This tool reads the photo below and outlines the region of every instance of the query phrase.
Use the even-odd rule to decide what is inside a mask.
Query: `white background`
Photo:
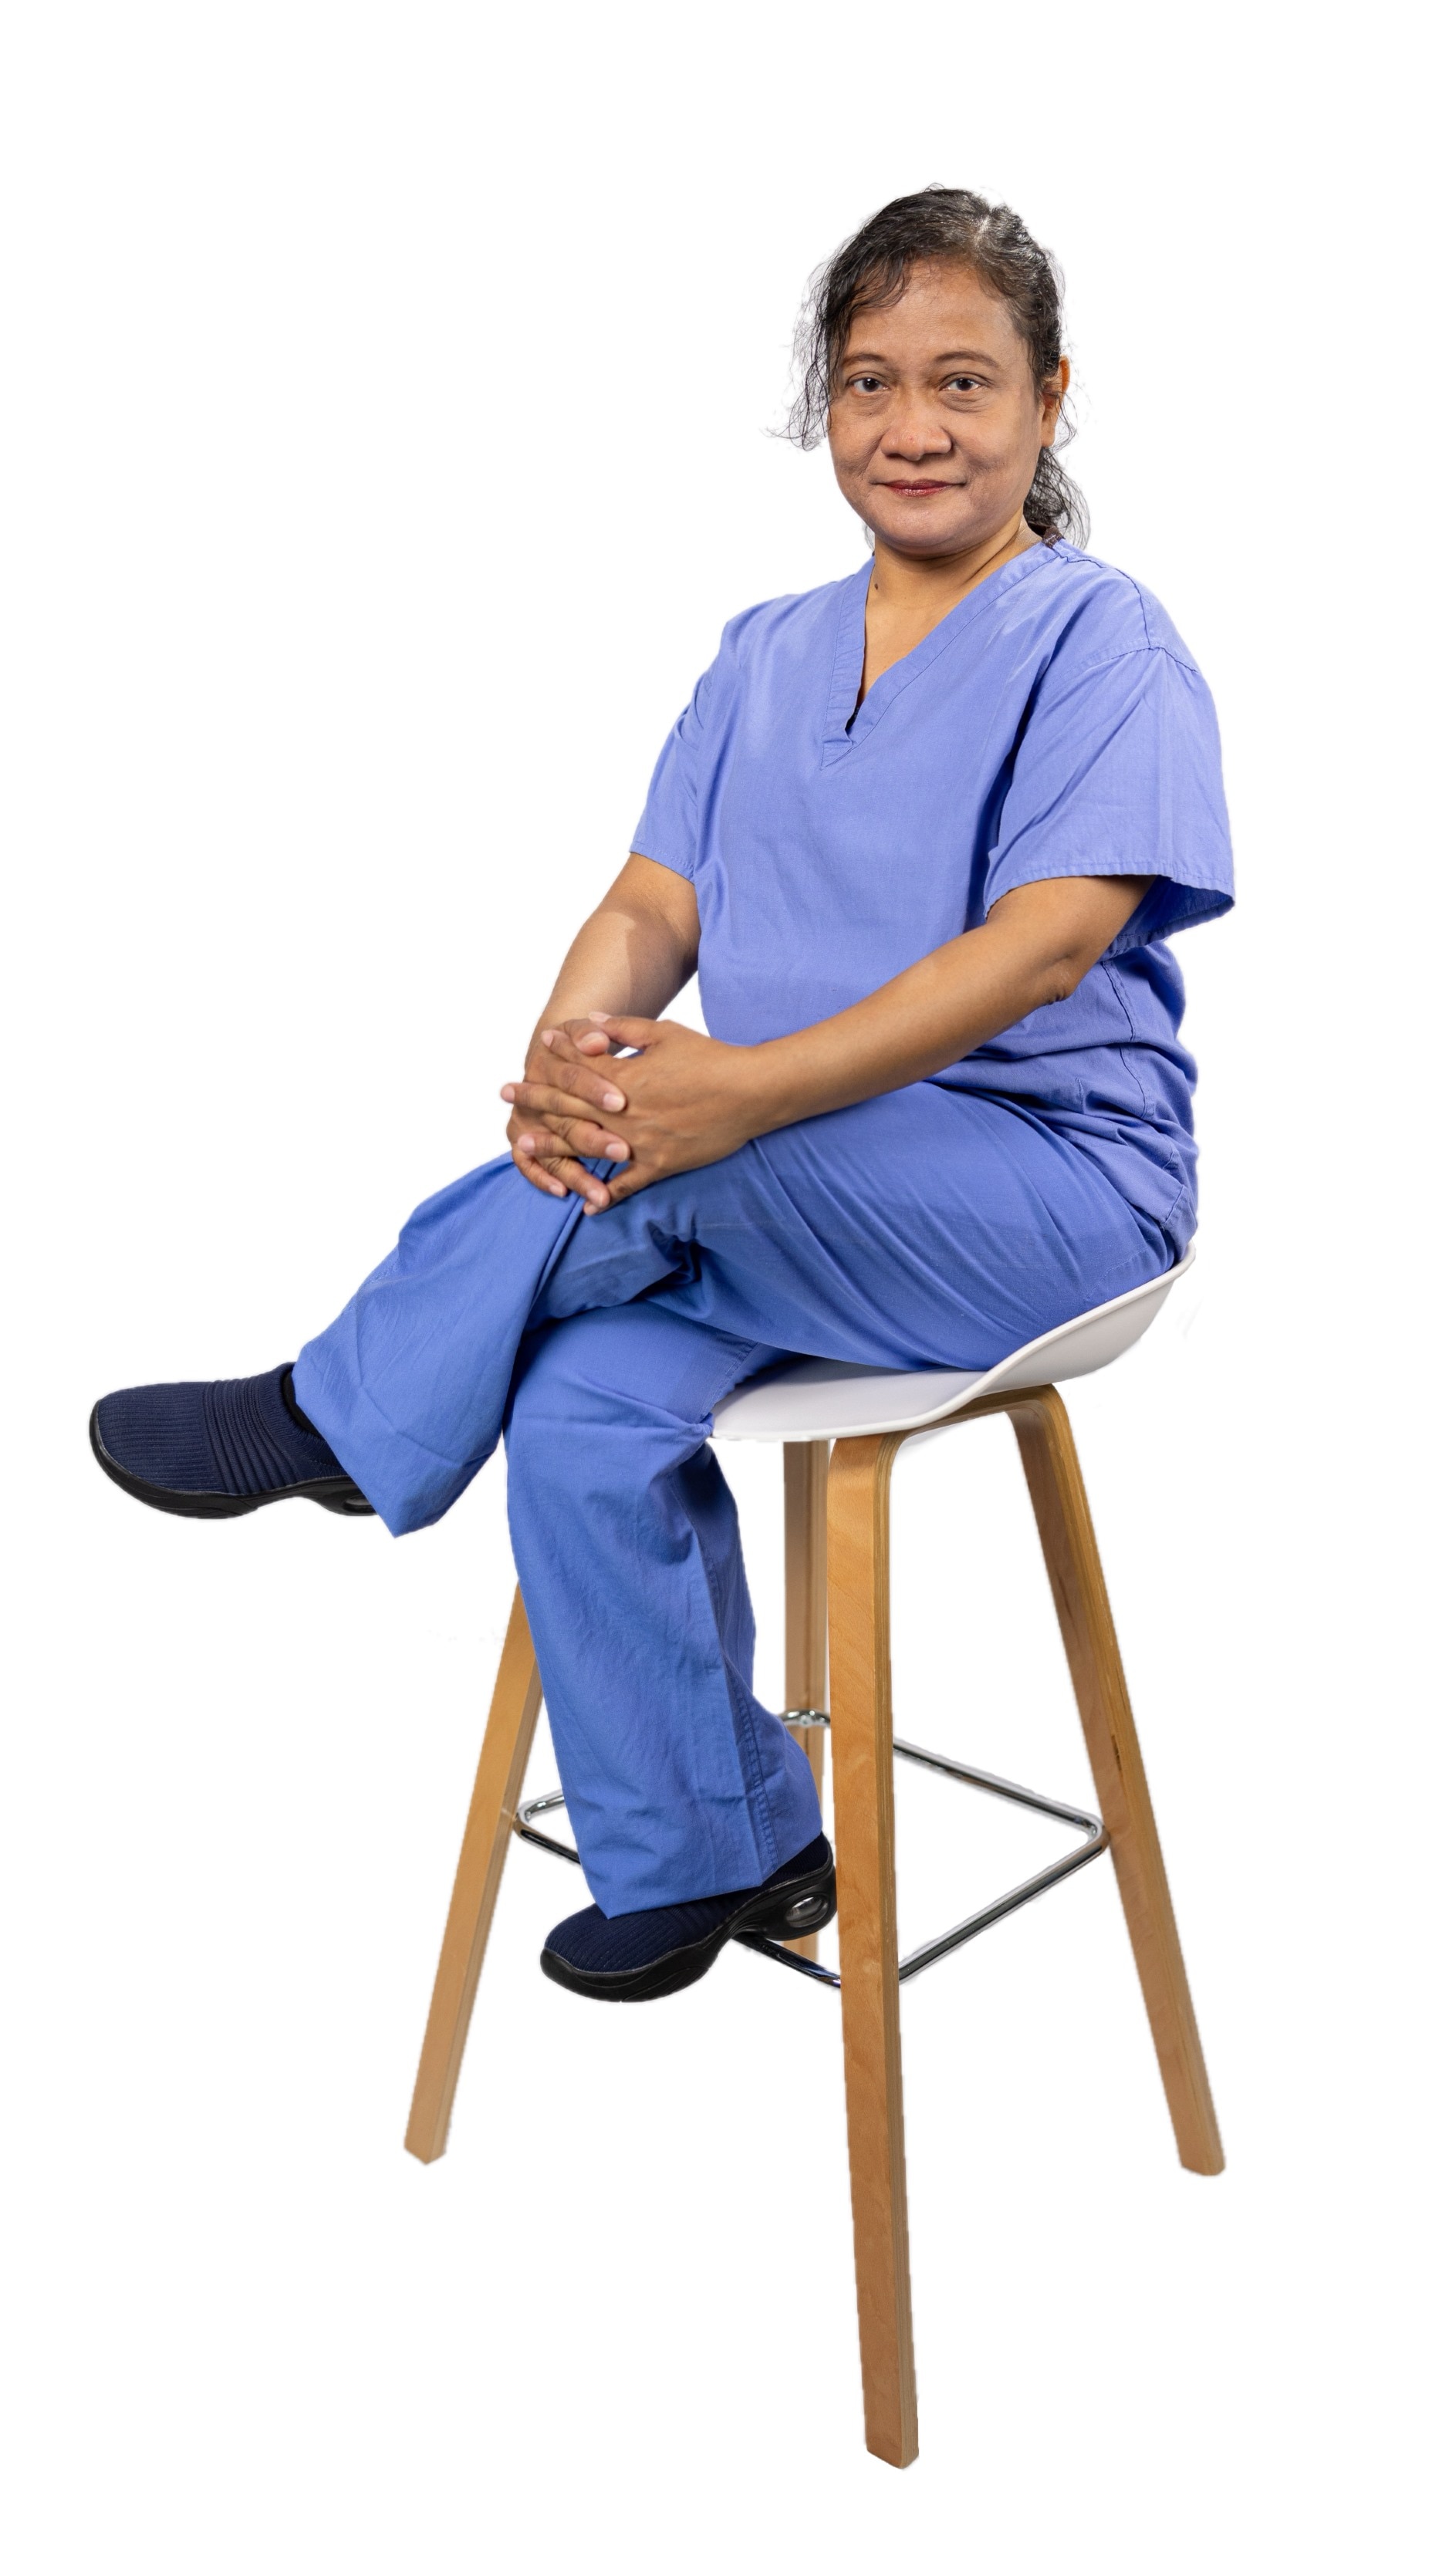
[[[1443,475],[1427,368],[1442,323],[1422,204],[1424,70],[1410,14],[1309,9],[563,8],[33,1],[12,13],[3,78],[6,751],[12,1235],[4,1413],[15,1641],[6,1796],[8,2555],[19,2576],[75,2571],[721,2570],[1414,2570],[1431,2560],[1426,2270],[1441,2193],[1432,2052],[1439,1717],[1426,1531],[1442,995],[1424,672]],[[207,1527],[137,1511],[94,1471],[84,1422],[109,1386],[268,1367],[328,1319],[419,1198],[497,1149],[497,1099],[564,940],[623,855],[658,743],[735,608],[849,571],[862,544],[827,469],[770,437],[806,272],[878,202],[934,178],[1008,196],[1065,261],[1096,547],[1159,591],[1215,686],[1241,865],[1240,913],[1184,942],[1205,1149],[1201,1269],[1141,1352],[1072,1395],[1230,2155],[1220,2182],[1178,2172],[1108,1869],[1093,1870],[911,1989],[903,2007],[923,2457],[903,2478],[861,2448],[836,2006],[743,1953],[657,2011],[603,2016],[543,1983],[533,1957],[579,1882],[532,1852],[509,1866],[447,2161],[425,2172],[399,2140],[509,1584],[500,1461],[438,1530],[404,1543],[300,1508]],[[1068,1796],[1088,1785],[1008,1435],[993,1424],[908,1456],[898,1480],[897,1677],[901,1728]],[[903,1931],[914,1939],[1003,1886],[1041,1839],[908,1785],[902,1804]],[[779,1662],[777,1461],[735,1450],[770,1691]]]

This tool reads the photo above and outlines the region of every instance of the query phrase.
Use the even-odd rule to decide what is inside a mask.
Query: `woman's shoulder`
[[[863,586],[867,567],[848,576],[799,593],[782,594],[750,605],[729,619],[721,633],[720,656],[745,661],[782,641],[806,648],[817,635],[834,633],[835,620],[843,592]]]
[[[1044,578],[1026,587],[1034,594],[1030,605],[1052,632],[1054,646],[1079,670],[1132,653],[1161,652],[1196,674],[1197,663],[1160,601],[1135,577],[1100,558],[1061,540],[1041,547],[1037,569]]]

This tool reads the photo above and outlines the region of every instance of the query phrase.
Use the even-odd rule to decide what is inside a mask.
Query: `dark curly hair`
[[[1054,374],[1062,353],[1062,274],[1050,253],[1037,243],[1013,209],[963,189],[934,186],[892,201],[877,212],[814,273],[796,333],[797,390],[785,433],[802,447],[811,449],[824,436],[841,357],[854,316],[863,308],[895,302],[913,269],[924,262],[955,261],[967,265],[1008,308],[1039,387]],[[1085,500],[1051,448],[1043,447],[1025,507],[1025,521],[1042,539],[1085,542],[1089,526]],[[1057,436],[1065,446],[1074,431],[1065,403]]]

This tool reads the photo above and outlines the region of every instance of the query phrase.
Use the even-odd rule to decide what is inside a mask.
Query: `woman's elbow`
[[[988,926],[1000,919],[1004,933],[1021,941],[1018,952],[1035,992],[1029,1008],[1070,998],[1137,911],[1152,882],[1149,877],[1116,877],[1048,880],[1006,893],[988,916]]]
[[[1102,952],[1098,949],[1074,945],[1057,952],[1041,963],[1034,981],[1037,988],[1036,998],[1030,1007],[1034,1008],[1070,999]]]

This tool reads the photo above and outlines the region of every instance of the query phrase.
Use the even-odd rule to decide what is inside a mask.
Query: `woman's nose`
[[[884,432],[882,443],[887,452],[915,462],[927,456],[949,453],[953,444],[950,430],[929,405],[907,400],[893,413]]]

